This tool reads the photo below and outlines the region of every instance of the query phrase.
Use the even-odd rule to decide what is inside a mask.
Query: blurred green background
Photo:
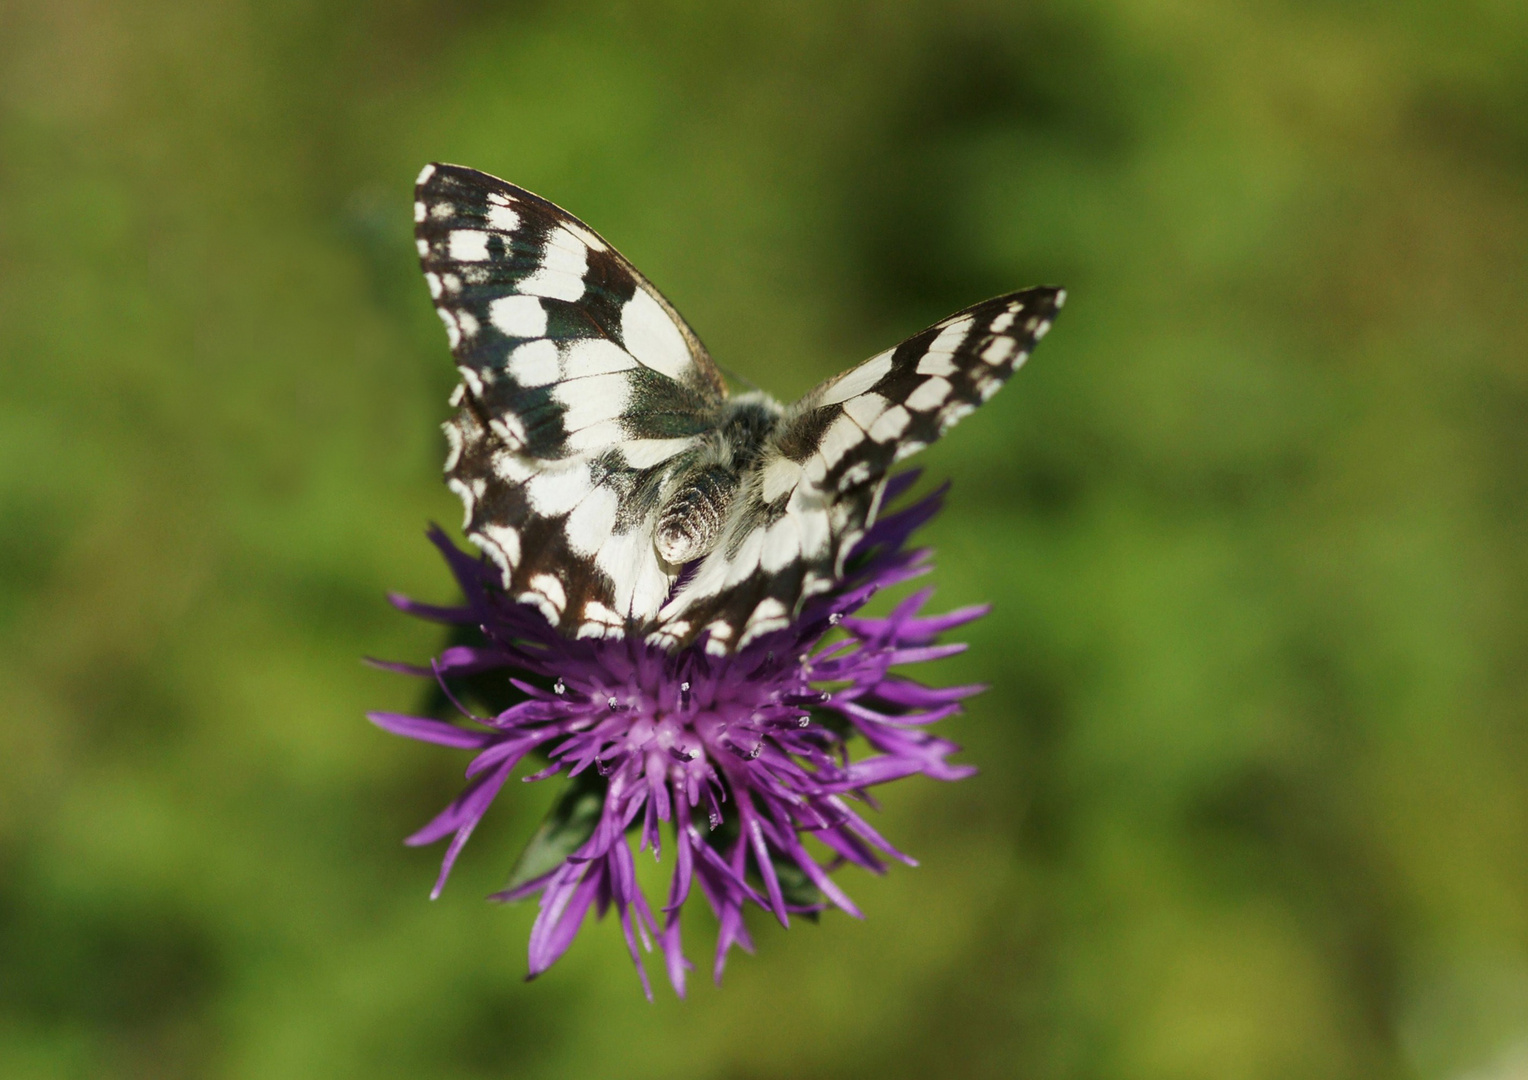
[[[0,19],[0,1077],[563,1077],[1508,1078],[1528,1076],[1528,12],[1521,2],[972,0],[583,3],[9,0]],[[417,704],[419,685],[360,665],[362,654],[420,660],[440,638],[385,606],[385,589],[448,601],[452,586],[422,530],[460,517],[439,476],[452,367],[411,251],[410,184],[430,159],[473,164],[551,197],[602,230],[667,292],[724,364],[785,396],[974,300],[1043,281],[1071,289],[1059,326],[1011,388],[923,458],[931,476],[957,482],[937,524],[939,605],[992,601],[966,655],[929,675],[993,684],[948,731],[982,773],[957,786],[914,780],[887,790],[879,825],[923,866],[840,878],[869,915],[782,930],[758,918],[759,956],[734,956],[724,986],[645,1003],[613,925],[593,927],[541,981],[521,982],[532,907],[486,905],[554,790],[511,787],[474,838],[442,900],[426,901],[440,851],[399,845],[457,790],[464,757],[380,734],[360,714]],[[686,934],[703,973],[714,926],[697,910]]]

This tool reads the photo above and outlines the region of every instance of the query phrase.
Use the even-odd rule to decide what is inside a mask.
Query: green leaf
[[[553,870],[592,836],[599,819],[606,793],[606,783],[592,769],[576,778],[553,805],[515,864],[504,891],[512,890]]]
[[[807,907],[822,905],[825,901],[823,893],[795,861],[775,855],[771,860],[785,901],[789,905]],[[814,911],[801,912],[801,917],[813,922],[817,920],[818,913]]]

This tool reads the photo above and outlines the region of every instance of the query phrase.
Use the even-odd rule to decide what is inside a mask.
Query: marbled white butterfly
[[[729,395],[720,372],[694,333],[662,295],[623,257],[584,223],[535,194],[473,169],[436,163],[420,172],[415,195],[416,243],[430,292],[463,379],[451,398],[459,413],[448,424],[447,482],[465,503],[465,533],[499,566],[509,593],[539,608],[563,633],[579,637],[640,635],[653,644],[678,647],[704,637],[707,651],[724,655],[786,624],[805,599],[830,587],[878,508],[888,467],[924,447],[998,390],[1048,330],[1066,294],[1048,286],[1012,293],[971,306],[823,384],[787,407],[758,391]]]

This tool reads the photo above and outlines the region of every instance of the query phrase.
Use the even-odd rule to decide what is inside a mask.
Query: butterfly
[[[784,405],[760,391],[731,393],[703,344],[663,295],[595,231],[551,202],[493,176],[461,166],[432,163],[417,178],[414,208],[416,243],[424,276],[462,379],[450,401],[459,411],[447,424],[446,483],[465,504],[464,532],[499,568],[508,594],[539,609],[558,630],[571,637],[633,637],[670,650],[703,640],[706,652],[724,656],[786,626],[809,598],[832,589],[877,512],[889,467],[928,445],[997,391],[1043,338],[1066,297],[1062,289],[1042,286],[1000,296],[962,310]]]

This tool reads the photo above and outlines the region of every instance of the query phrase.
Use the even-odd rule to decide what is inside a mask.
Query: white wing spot
[[[710,655],[722,656],[728,652],[726,642],[731,638],[733,631],[731,625],[723,620],[718,619],[708,624],[704,629],[711,634],[705,645],[705,651]]]
[[[959,346],[974,323],[974,317],[966,316],[948,324],[940,332],[929,345],[928,349],[929,353],[939,353],[952,354]]]
[[[797,486],[803,474],[802,465],[784,456],[779,456],[771,460],[763,470],[761,497],[765,503],[772,503]]]
[[[449,257],[456,261],[469,262],[485,261],[489,259],[488,244],[490,234],[480,230],[459,229],[451,232],[448,237],[448,247]]]
[[[416,187],[424,185],[433,175],[436,167],[432,164],[427,164],[421,170],[416,179]]]
[[[493,455],[490,461],[490,467],[495,475],[510,484],[519,485],[530,479],[537,471],[528,460],[510,451],[498,450]]]
[[[461,333],[457,325],[454,314],[449,310],[442,308],[437,308],[436,310],[446,329],[450,346],[454,351],[461,342]]]
[[[545,335],[547,328],[547,312],[537,297],[510,295],[496,298],[490,303],[488,313],[491,324],[506,336],[516,338],[538,338]]]
[[[548,621],[555,625],[561,620],[561,604],[555,603],[552,598],[539,591],[526,591],[516,598],[521,602],[536,607]],[[530,583],[534,589],[540,583],[555,585],[558,595],[562,595],[562,588],[557,579],[546,573],[533,577]]]
[[[1013,338],[1004,336],[993,340],[980,354],[983,361],[990,365],[1001,365],[1013,355],[1017,348],[1017,343]]]
[[[517,212],[507,205],[501,205],[490,203],[486,217],[486,222],[491,229],[506,233],[512,233],[520,227],[521,217]]]
[[[765,530],[756,528],[745,537],[737,553],[727,566],[724,587],[729,587],[740,583],[751,575],[758,566],[763,547]]]
[[[837,378],[827,386],[818,405],[838,404],[865,393],[881,380],[891,370],[893,350],[887,350]]]
[[[426,205],[421,201],[414,201],[414,221],[417,223],[423,222],[426,217]]]
[[[905,402],[907,407],[920,412],[927,412],[943,404],[952,390],[952,384],[942,377],[934,376],[920,384],[908,397]]]
[[[975,406],[967,402],[955,401],[944,407],[939,416],[941,434],[942,433],[975,410]]]
[[[441,296],[442,286],[440,277],[432,272],[425,272],[424,277],[432,299],[437,299]]]
[[[619,420],[611,419],[597,422],[581,428],[568,434],[566,440],[566,449],[574,452],[600,454],[612,447],[623,443],[626,437],[624,429]]]
[[[845,471],[839,482],[839,490],[846,491],[865,483],[871,478],[871,467],[868,461],[860,461],[855,464]]]
[[[443,469],[448,472],[455,469],[459,461],[463,447],[463,433],[454,421],[441,425],[448,442],[448,455]]]
[[[660,627],[647,636],[645,640],[648,645],[666,650],[673,649],[690,629],[690,624],[685,620],[677,620]]]
[[[794,518],[800,535],[800,547],[805,557],[814,558],[826,550],[831,539],[831,530],[829,516],[821,495],[799,486],[787,506],[787,514]]]
[[[560,377],[559,353],[555,342],[544,338],[530,341],[517,347],[508,357],[507,371],[519,386],[528,388],[544,386],[556,382]]]
[[[927,444],[919,441],[913,440],[901,444],[897,449],[893,459],[894,462],[902,460],[926,448]]]
[[[585,621],[578,630],[577,637],[620,637],[624,628],[624,621],[620,614],[597,600],[592,599],[586,602],[583,612]]]
[[[802,591],[804,597],[809,597],[830,591],[834,586],[833,579],[810,571],[803,580]]]
[[[472,521],[475,504],[475,497],[470,487],[459,479],[453,477],[447,479],[447,488],[459,496],[464,508],[464,518],[462,527],[465,532],[470,526]]]
[[[416,241],[416,248],[420,257],[424,258],[429,256],[430,250],[428,241],[419,237]]]
[[[840,415],[824,434],[818,453],[828,469],[832,469],[844,455],[863,440],[864,434],[861,428],[848,415]]]
[[[519,417],[509,413],[490,418],[489,425],[490,429],[504,441],[511,448],[523,447],[527,440],[527,433],[522,422]]]
[[[484,524],[480,530],[486,538],[495,544],[503,554],[504,562],[511,568],[518,565],[521,553],[519,532],[514,527],[496,524]]]
[[[627,350],[643,365],[676,380],[682,380],[693,365],[689,350],[681,333],[659,303],[640,287],[623,306],[621,313],[621,338]]]
[[[867,432],[871,438],[883,443],[899,437],[906,429],[912,417],[903,406],[894,406],[880,416]]]
[[[522,294],[542,296],[572,302],[581,298],[585,290],[584,275],[587,270],[587,247],[563,226],[559,226],[549,237],[543,250],[543,260],[537,270],[517,284],[516,289]]]
[[[514,568],[508,565],[501,550],[481,534],[473,533],[468,535],[468,540],[476,546],[493,561],[500,571],[504,586],[508,588],[512,578]]]
[[[586,618],[599,621],[607,624],[619,626],[623,622],[622,615],[596,599],[591,599],[585,605],[584,614]]]
[[[623,371],[558,383],[553,392],[553,398],[566,408],[562,421],[565,432],[574,432],[601,421],[619,419],[625,412],[630,401],[631,380]]]
[[[746,646],[751,640],[775,630],[782,629],[790,624],[784,604],[776,598],[766,598],[757,605],[747,621],[745,632],[739,642],[739,648]]]
[[[550,574],[539,574],[532,577],[528,583],[529,587],[544,596],[556,608],[559,613],[564,609],[566,602],[566,596],[561,582],[554,576]]]
[[[1014,311],[1011,309],[1001,313],[993,319],[988,328],[990,332],[997,334],[1006,330],[1014,323],[1016,315]]]
[[[889,408],[890,402],[879,394],[867,393],[846,402],[842,406],[844,414],[849,416],[862,428],[868,430],[876,420],[880,416]]]
[[[948,353],[929,353],[925,354],[919,361],[915,370],[920,374],[943,376],[954,374],[959,370]]]
[[[792,515],[787,513],[769,527],[765,535],[760,558],[761,567],[768,573],[777,573],[790,563],[799,554],[801,537],[800,530]]]
[[[541,516],[554,517],[563,515],[574,509],[590,492],[592,485],[587,465],[580,463],[571,467],[545,470],[530,478],[524,488],[533,510]]]
[[[673,578],[659,566],[650,529],[635,529],[628,533],[612,535],[596,554],[596,563],[610,578],[614,587],[614,602],[616,610],[636,620],[646,620],[657,614],[669,592]]]
[[[609,540],[619,506],[619,499],[616,492],[607,487],[600,486],[590,493],[568,517],[565,527],[568,544],[575,553],[586,556],[594,555]]]
[[[637,362],[631,355],[611,341],[600,338],[585,338],[566,343],[563,348],[563,377],[570,380],[611,373],[636,368]]]

